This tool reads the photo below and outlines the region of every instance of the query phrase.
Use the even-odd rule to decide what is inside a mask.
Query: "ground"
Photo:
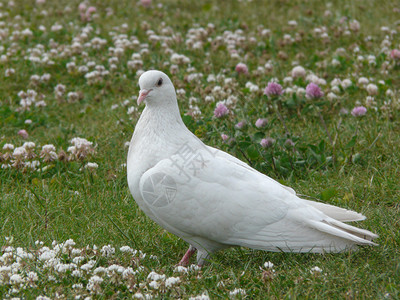
[[[51,299],[57,298],[96,299],[134,297],[211,299],[218,298],[398,298],[400,282],[399,226],[400,62],[400,7],[397,1],[189,1],[33,1],[0,1],[0,179],[1,183],[0,200],[0,294],[2,298]],[[368,218],[356,225],[377,233],[379,246],[362,248],[355,252],[323,255],[309,254],[272,253],[241,248],[229,249],[214,255],[205,267],[174,267],[189,246],[155,224],[139,210],[128,190],[125,165],[129,141],[143,106],[137,107],[138,79],[143,70],[158,69],[167,73],[175,85],[184,122],[205,143],[228,152],[277,180],[314,199],[363,213]],[[280,85],[274,89],[265,89],[272,82]]]

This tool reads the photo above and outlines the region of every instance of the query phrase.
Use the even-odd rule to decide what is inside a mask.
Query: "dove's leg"
[[[208,251],[204,250],[198,250],[197,259],[197,263],[199,267],[200,265],[200,267],[204,265],[206,261],[209,257],[210,255]]]
[[[192,255],[195,253],[196,250],[197,249],[190,245],[189,249],[187,251],[178,264],[178,266],[187,266]]]

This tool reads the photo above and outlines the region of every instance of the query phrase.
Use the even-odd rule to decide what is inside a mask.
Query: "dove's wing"
[[[263,176],[265,179],[273,182],[285,189],[293,194],[296,194],[295,190],[287,186],[283,185],[271,178],[263,174],[252,168],[248,165],[242,161],[235,157],[225,152],[215,148],[208,146],[207,147],[211,152],[215,154],[215,156],[223,158],[231,162],[241,166],[252,171],[252,172],[256,172]]]
[[[323,203],[309,200],[301,199],[309,205],[314,207],[321,211],[328,216],[337,220],[343,222],[358,221],[366,219],[362,214],[349,210]],[[223,158],[232,162],[259,174],[265,180],[273,182],[295,195],[296,195],[295,190],[290,187],[286,186],[263,174],[252,168],[248,165],[242,161],[231,155],[225,152],[215,148],[208,146],[207,147],[215,156]]]
[[[146,172],[140,180],[140,190],[142,197],[152,209],[153,214],[171,226],[188,235],[197,236],[209,236],[211,240],[223,241],[237,231],[246,231],[253,232],[281,219],[286,215],[288,207],[284,202],[278,199],[288,192],[284,190],[282,194],[278,190],[274,191],[274,185],[270,183],[268,195],[261,196],[256,174],[248,169],[219,157],[215,157],[206,151],[198,151],[190,161],[185,161],[178,155],[174,155],[169,159],[164,159]]]
[[[326,222],[333,220],[315,208],[306,204],[289,190],[273,180],[266,179],[266,176],[254,170],[242,162],[233,160],[218,152],[212,152],[208,147],[184,156],[179,153],[161,161],[144,173],[140,180],[140,193],[157,221],[164,227],[186,240],[209,240],[222,245],[241,245],[253,248],[277,251],[313,251],[317,252],[334,250],[339,251],[352,244],[369,242],[349,232],[355,229],[342,230],[338,224],[330,225]],[[358,236],[370,232],[357,229]],[[342,243],[337,246],[333,243],[337,240]]]

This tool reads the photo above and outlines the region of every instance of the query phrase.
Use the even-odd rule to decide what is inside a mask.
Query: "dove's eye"
[[[160,87],[162,85],[163,81],[163,80],[164,79],[160,78],[157,83],[157,87],[158,85]]]

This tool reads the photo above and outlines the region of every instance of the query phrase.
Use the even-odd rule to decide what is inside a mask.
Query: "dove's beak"
[[[139,96],[137,100],[137,104],[139,105],[144,101],[147,96],[152,90],[151,89],[149,90],[143,89],[139,91]]]

